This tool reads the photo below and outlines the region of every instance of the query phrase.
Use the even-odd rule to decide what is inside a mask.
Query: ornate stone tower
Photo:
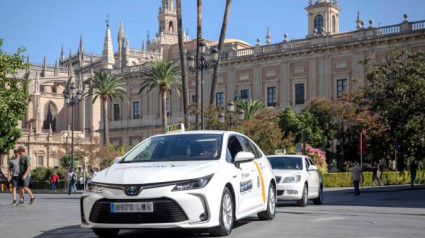
[[[309,6],[305,8],[308,13],[308,33],[307,37],[313,37],[319,35],[335,34],[339,33],[339,13],[342,9],[337,6],[337,0],[316,0],[313,4],[313,0],[309,0]]]
[[[159,9],[158,17],[159,29],[158,33],[156,37],[156,41],[160,41],[161,44],[175,44],[178,42],[177,31],[177,14],[176,9],[174,5],[174,0],[162,0],[162,5]]]

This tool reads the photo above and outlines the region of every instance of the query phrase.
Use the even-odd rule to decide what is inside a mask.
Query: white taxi
[[[261,220],[270,220],[274,218],[276,205],[276,184],[269,161],[255,143],[247,137],[239,133],[227,131],[189,131],[182,133],[166,134],[153,136],[141,142],[110,167],[98,173],[92,180],[90,191],[83,195],[81,199],[81,226],[87,228],[91,228],[99,236],[114,236],[122,229],[155,228],[207,228],[212,235],[224,236],[231,233],[235,221],[256,213]]]
[[[270,162],[273,169],[273,174],[275,175],[277,184],[277,200],[296,200],[299,207],[303,207],[307,206],[308,200],[312,198],[314,204],[318,205],[322,204],[323,198],[323,187],[321,175],[311,158],[301,155],[269,155],[267,157]]]

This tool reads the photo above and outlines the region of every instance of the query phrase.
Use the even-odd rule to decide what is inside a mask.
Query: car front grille
[[[90,216],[90,221],[96,223],[123,224],[131,224],[154,223],[168,223],[181,222],[189,219],[188,218],[181,207],[173,200],[166,198],[156,199],[142,200],[138,199],[124,200],[118,200],[102,199],[96,202],[93,206]],[[110,213],[110,202],[153,202],[154,206],[154,211],[151,213]]]

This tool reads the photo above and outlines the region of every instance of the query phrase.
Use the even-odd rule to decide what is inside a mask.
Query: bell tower
[[[337,6],[337,0],[316,0],[313,4],[313,0],[309,0],[309,6],[305,8],[308,13],[308,33],[307,37],[321,36],[331,34],[335,34],[339,33],[339,13],[342,9]]]
[[[159,29],[157,37],[162,38],[163,43],[170,44],[178,43],[177,42],[177,14],[176,9],[174,4],[174,0],[162,0],[162,5],[159,9],[158,17]]]

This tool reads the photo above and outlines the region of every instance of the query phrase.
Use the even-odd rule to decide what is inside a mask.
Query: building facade
[[[394,47],[406,48],[414,51],[425,50],[425,21],[410,22],[406,14],[400,23],[388,26],[374,26],[372,20],[366,25],[358,12],[358,18],[353,20],[354,31],[339,32],[339,17],[341,9],[336,0],[310,0],[306,8],[308,31],[306,37],[302,39],[290,40],[286,34],[284,38],[272,44],[269,29],[263,46],[258,38],[257,44],[253,46],[241,40],[225,39],[219,76],[217,82],[215,101],[217,105],[225,105],[237,94],[240,99],[262,100],[265,105],[281,110],[287,106],[292,106],[296,111],[300,111],[307,101],[317,97],[337,100],[345,90],[354,91],[365,84],[365,70],[360,61],[369,59],[376,63],[384,63],[387,52]],[[118,45],[115,52],[107,19],[102,56],[85,52],[81,37],[78,52],[67,57],[62,49],[59,61],[52,65],[46,65],[46,58],[43,64],[32,64],[28,70],[20,72],[16,78],[31,78],[30,91],[33,95],[24,119],[21,124],[24,134],[17,144],[26,146],[33,160],[33,166],[56,166],[58,162],[58,155],[64,152],[60,145],[70,139],[71,109],[64,104],[62,92],[73,84],[81,90],[88,90],[84,83],[95,72],[106,70],[123,77],[128,91],[128,100],[110,102],[108,106],[108,116],[110,132],[110,142],[115,145],[133,145],[152,135],[161,132],[160,95],[156,89],[147,94],[138,94],[143,79],[140,73],[145,62],[159,60],[179,60],[179,51],[177,41],[177,17],[173,0],[162,0],[158,13],[158,32],[152,40],[148,36],[141,49],[130,48],[128,36],[124,38],[124,28],[121,22],[118,34]],[[91,143],[99,134],[103,125],[100,102],[93,103],[89,96],[74,108],[76,139],[83,143]],[[183,102],[176,92],[167,95],[167,114],[169,123],[183,122]],[[195,75],[188,74],[189,100],[196,99]],[[204,102],[208,102],[212,73],[208,71],[204,73],[205,87]],[[185,47],[188,52],[196,52],[196,40],[191,40],[185,35]],[[5,171],[7,164],[7,155],[1,158],[1,168]],[[217,45],[218,41],[204,40],[209,47]],[[355,78],[357,85],[350,84]]]

